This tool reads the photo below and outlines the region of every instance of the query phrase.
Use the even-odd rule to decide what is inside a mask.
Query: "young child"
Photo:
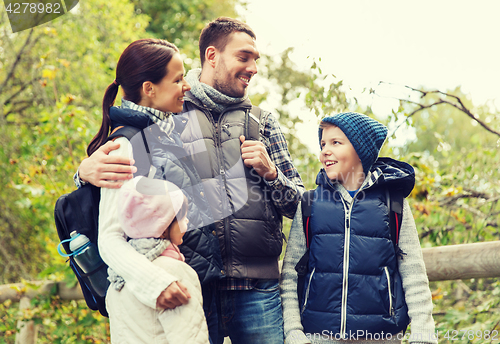
[[[110,316],[111,338],[121,344],[125,339],[127,343],[209,343],[207,326],[203,310],[201,288],[197,273],[188,265],[178,247],[182,242],[182,238],[187,229],[187,213],[188,205],[186,197],[178,187],[167,181],[142,177],[137,177],[120,189],[121,201],[117,209],[121,227],[129,239],[129,243],[139,252],[143,254],[156,265],[161,267],[174,276],[187,288],[191,297],[188,303],[172,309],[154,309],[145,305],[137,299],[127,287],[126,283],[110,269],[109,278],[112,283],[107,293],[106,306]]]
[[[386,190],[397,191],[407,198],[414,186],[414,170],[409,164],[388,158],[377,158],[387,135],[387,128],[376,120],[358,113],[342,113],[322,120],[319,130],[319,136],[321,149],[320,158],[323,167],[317,176],[309,223],[311,238],[308,250],[302,220],[301,205],[297,210],[290,232],[282,273],[281,288],[286,343],[398,343],[405,337],[411,343],[437,343],[432,315],[432,300],[416,227],[408,201],[404,200],[399,245],[400,250],[396,250],[390,236],[389,208],[386,202]],[[304,254],[308,255],[308,266],[303,285],[297,288],[298,277],[295,267]],[[411,333],[403,334],[411,319]]]

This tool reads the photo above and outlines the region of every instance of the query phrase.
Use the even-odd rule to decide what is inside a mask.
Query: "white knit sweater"
[[[411,333],[406,333],[405,338],[411,343],[428,343],[437,344],[437,338],[435,338],[435,327],[432,315],[432,299],[415,223],[407,200],[404,200],[403,219],[400,235],[399,244],[405,255],[403,260],[399,260],[399,268],[405,293],[405,297],[411,322]],[[301,206],[299,205],[291,227],[281,277],[281,292],[284,323],[285,343],[290,344],[321,343],[335,344],[358,343],[396,343],[400,341],[395,334],[392,341],[360,340],[345,340],[339,341],[327,339],[323,336],[304,334],[301,322],[297,292],[297,273],[294,267],[306,251],[306,243],[302,220]]]
[[[124,232],[120,225],[118,211],[118,204],[123,201],[120,197],[119,189],[115,189],[101,188],[101,197],[99,205],[99,227],[98,243],[99,251],[104,262],[126,281],[129,290],[139,301],[153,309],[156,309],[156,301],[160,294],[172,283],[179,279],[160,267],[155,265],[144,255],[138,252],[128,243]],[[109,155],[115,155],[127,157],[132,157],[132,147],[129,141],[125,137],[120,137],[114,141],[120,144],[120,148],[116,150],[111,151]],[[127,183],[131,182],[131,180],[124,182]]]

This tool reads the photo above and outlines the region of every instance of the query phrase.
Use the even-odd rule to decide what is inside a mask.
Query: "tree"
[[[251,97],[253,104],[262,104],[265,109],[270,110],[278,117],[287,141],[288,147],[296,167],[301,175],[307,189],[313,188],[315,184],[315,177],[320,168],[318,157],[319,149],[319,142],[317,152],[311,152],[301,141],[297,133],[297,129],[303,121],[304,116],[316,116],[319,126],[319,118],[333,113],[342,111],[348,108],[346,97],[341,88],[343,82],[329,82],[328,76],[323,75],[318,63],[312,61],[310,70],[300,70],[290,58],[293,48],[288,48],[278,56],[269,56],[263,55],[259,61],[259,72],[254,78]]]
[[[6,13],[2,12],[0,19],[0,105],[0,137],[2,148],[0,155],[1,180],[7,181],[0,195],[0,230],[2,238],[0,249],[1,283],[15,282],[22,278],[32,278],[38,272],[48,267],[52,261],[57,240],[53,222],[53,206],[56,198],[66,191],[71,190],[70,175],[84,156],[86,144],[95,133],[101,117],[99,109],[103,90],[114,79],[113,70],[120,53],[132,41],[145,34],[147,19],[144,15],[135,15],[133,5],[124,0],[114,0],[110,2],[92,0],[81,3],[76,13],[69,13],[51,22],[13,35],[8,24]]]
[[[498,152],[500,144],[500,115],[492,104],[476,106],[458,88],[450,91],[429,90],[406,87],[412,91],[409,98],[400,99],[401,105],[398,111],[393,114],[393,122],[406,124],[415,130],[417,140],[397,149],[403,158],[415,167],[417,179],[410,201],[423,247],[500,240],[500,186],[498,182],[500,175],[500,156]],[[431,283],[435,305],[434,311],[437,329],[444,334],[451,329],[466,329],[482,335],[498,331],[500,299],[500,283],[495,279],[477,279],[466,281],[447,281]],[[489,341],[474,335],[475,342]]]
[[[176,45],[187,58],[185,62],[188,68],[187,69],[194,67],[193,63],[200,63],[195,58],[199,57],[198,46],[198,39],[201,31],[206,23],[220,16],[237,17],[235,7],[241,1],[237,0],[199,0],[177,1],[162,1],[164,0],[147,1],[133,0],[137,13],[143,13],[149,15],[151,19],[146,31],[159,38],[168,40]]]

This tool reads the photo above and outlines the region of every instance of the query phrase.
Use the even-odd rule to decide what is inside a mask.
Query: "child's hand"
[[[189,303],[188,302],[191,297],[186,287],[182,283],[178,282],[174,282],[168,287],[163,291],[157,299],[156,307],[163,309],[174,309],[178,306]]]

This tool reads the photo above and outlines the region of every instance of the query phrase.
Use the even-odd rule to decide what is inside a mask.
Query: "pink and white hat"
[[[162,180],[143,177],[135,177],[131,182],[124,185],[120,190],[120,202],[118,206],[118,214],[120,224],[126,235],[131,238],[159,238],[172,222],[182,206],[185,197],[182,191],[174,184],[170,182]]]

